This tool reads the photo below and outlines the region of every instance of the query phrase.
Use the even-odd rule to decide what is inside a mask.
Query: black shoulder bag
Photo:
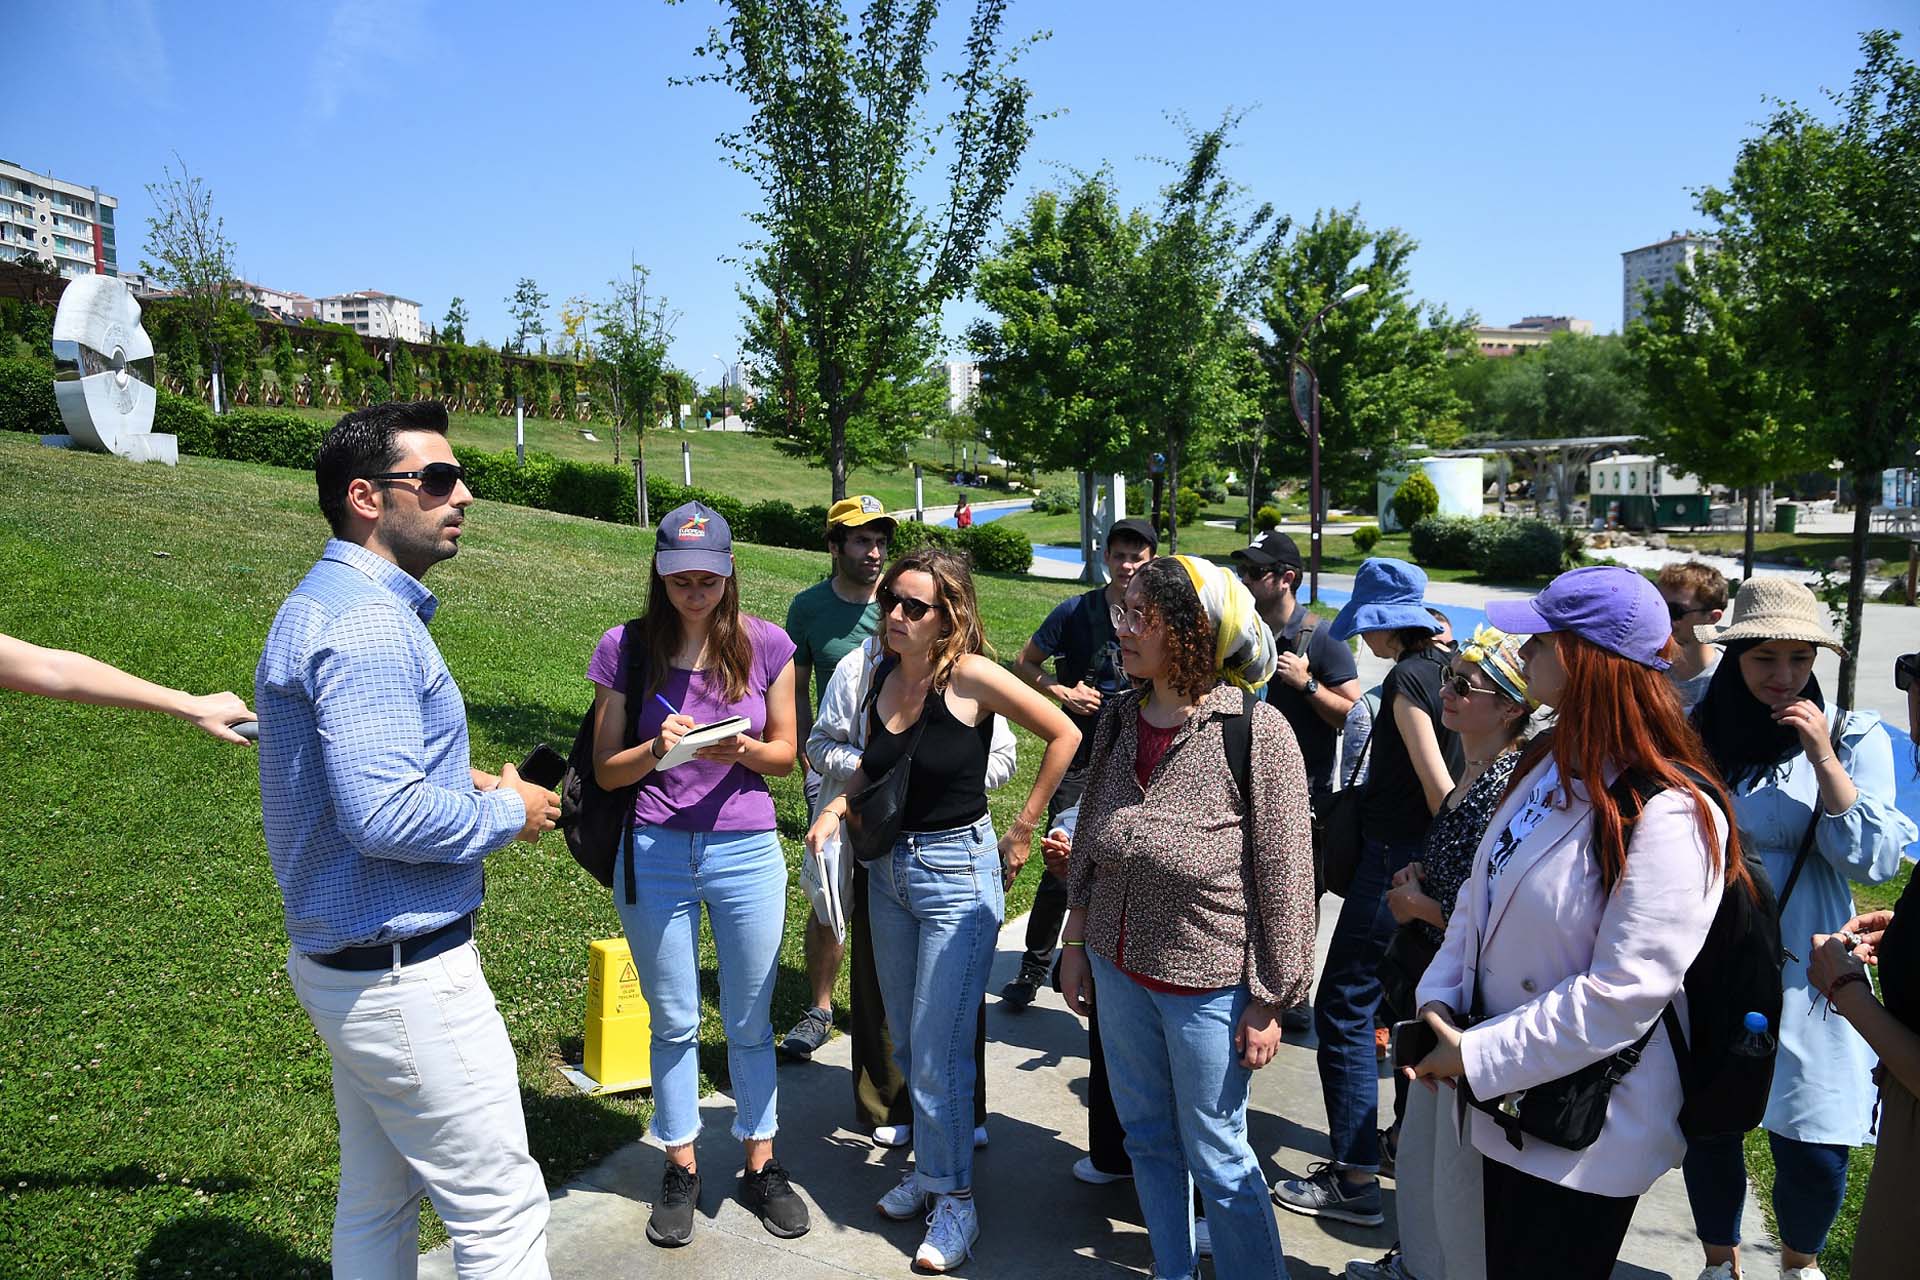
[[[913,757],[931,711],[931,701],[939,692],[931,689],[903,753],[880,778],[870,780],[860,792],[850,796],[845,824],[847,844],[859,861],[869,862],[885,856],[892,850],[903,820]],[[865,717],[875,715],[878,695],[886,679],[898,662],[889,658],[876,672],[861,714]]]
[[[1339,790],[1321,795],[1313,805],[1313,842],[1316,877],[1316,894],[1329,891],[1344,897],[1350,887],[1359,862],[1362,844],[1361,812],[1364,790],[1354,784],[1369,757],[1373,730],[1371,723],[1362,750]]]
[[[630,845],[634,802],[639,783],[609,791],[599,786],[594,769],[595,710],[591,705],[581,719],[560,789],[562,813],[560,823],[570,855],[603,887],[612,888],[614,867],[623,842]],[[643,648],[635,642],[639,630],[637,618],[624,625],[620,642],[627,674],[625,690],[626,708],[622,747],[636,746],[640,691],[645,687],[646,662]],[[634,898],[630,857],[627,888],[630,903]]]

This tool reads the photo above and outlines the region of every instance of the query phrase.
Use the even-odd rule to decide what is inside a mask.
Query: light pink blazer
[[[1487,858],[1491,847],[1550,764],[1550,757],[1521,779],[1488,823],[1439,952],[1419,985],[1418,998],[1466,1012],[1473,994],[1476,951],[1484,1022],[1464,1033],[1465,1076],[1480,1099],[1503,1095],[1564,1076],[1638,1040],[1672,999],[1685,1026],[1684,974],[1702,945],[1719,903],[1721,889],[1688,792],[1667,790],[1653,799],[1634,827],[1625,875],[1610,895],[1603,890],[1590,805],[1581,786],[1567,808],[1552,810],[1511,856],[1488,902]],[[1684,1157],[1685,1142],[1676,1120],[1681,1101],[1678,1073],[1664,1027],[1656,1027],[1639,1064],[1614,1088],[1601,1137],[1583,1151],[1570,1151],[1528,1137],[1516,1151],[1491,1117],[1467,1107],[1464,1136],[1483,1155],[1560,1185],[1607,1196],[1638,1196]],[[1712,803],[1714,864],[1726,846],[1726,816]]]

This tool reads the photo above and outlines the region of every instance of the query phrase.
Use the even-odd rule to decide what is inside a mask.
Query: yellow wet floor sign
[[[595,1092],[616,1092],[650,1085],[650,1018],[628,944],[624,938],[592,941],[590,951],[583,1070],[597,1087]]]

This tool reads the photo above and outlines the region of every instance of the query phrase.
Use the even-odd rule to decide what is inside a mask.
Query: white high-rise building
[[[319,298],[320,321],[347,325],[363,336],[382,338],[393,336],[407,342],[418,343],[425,341],[418,302],[372,290]]]
[[[1623,330],[1642,317],[1644,310],[1642,289],[1658,294],[1675,280],[1677,268],[1684,265],[1690,268],[1697,258],[1718,248],[1718,241],[1713,238],[1675,231],[1665,240],[1623,253]]]
[[[0,260],[34,260],[55,265],[62,276],[69,278],[92,273],[118,276],[114,218],[118,199],[101,193],[98,188],[63,181],[0,159]]]
[[[948,408],[950,413],[958,413],[970,403],[981,385],[981,376],[979,363],[970,361],[946,361],[945,365],[948,381]]]

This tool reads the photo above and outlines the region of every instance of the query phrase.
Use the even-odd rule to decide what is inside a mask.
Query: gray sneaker
[[[819,1008],[809,1008],[800,1020],[781,1042],[778,1048],[781,1056],[793,1060],[806,1061],[829,1040],[833,1029],[831,1011]]]
[[[1310,1165],[1306,1178],[1278,1180],[1272,1188],[1272,1200],[1279,1206],[1300,1214],[1327,1218],[1363,1226],[1378,1226],[1383,1224],[1381,1191],[1377,1180],[1362,1188],[1349,1187],[1339,1173],[1328,1161]]]
[[[1400,1250],[1397,1245],[1377,1261],[1352,1260],[1348,1263],[1344,1272],[1345,1280],[1417,1280],[1405,1267]]]

